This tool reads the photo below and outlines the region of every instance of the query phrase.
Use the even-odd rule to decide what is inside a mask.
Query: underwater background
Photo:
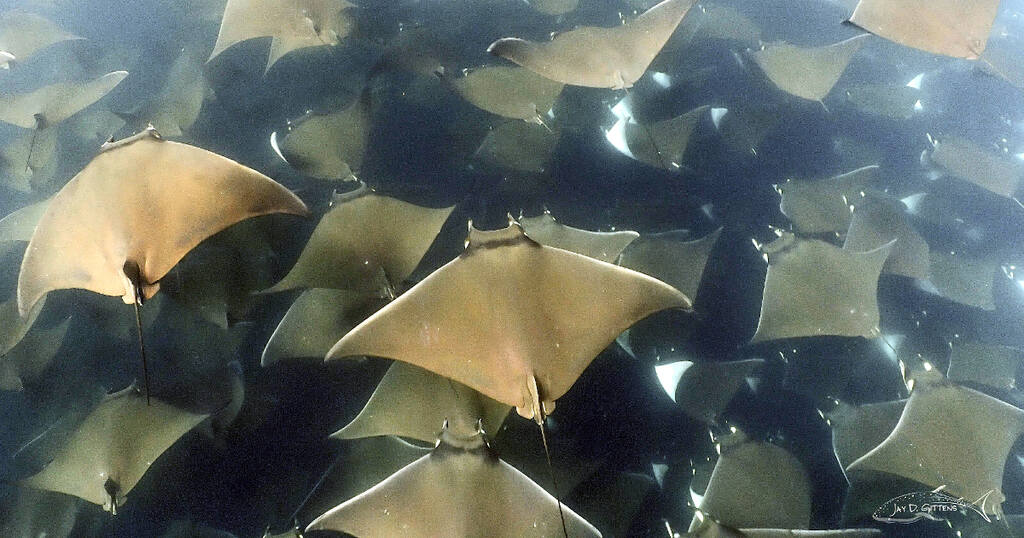
[[[945,432],[921,432],[912,444],[973,476],[1002,476],[992,487],[1006,497],[988,522],[976,512],[900,525],[871,518],[885,500],[942,486],[894,474],[857,482],[837,459],[832,432],[844,409],[907,398],[934,368],[954,383],[1019,408],[1024,402],[1016,383],[1024,348],[1024,211],[1019,188],[1024,169],[1024,0],[1000,1],[987,50],[1003,55],[971,60],[931,54],[869,34],[821,102],[788,94],[768,77],[753,53],[780,42],[819,48],[866,33],[848,20],[857,2],[822,0],[720,0],[696,3],[643,76],[627,90],[566,85],[536,125],[478,109],[453,88],[464,69],[514,64],[488,53],[489,44],[508,35],[538,41],[579,26],[616,27],[652,5],[637,1],[582,0],[570,11],[552,16],[521,0],[360,1],[339,44],[298,48],[268,65],[269,38],[244,39],[212,57],[225,5],[215,0],[2,0],[0,23],[16,11],[38,13],[78,38],[54,43],[0,71],[0,100],[58,82],[81,83],[121,69],[129,73],[114,89],[57,126],[51,162],[30,166],[33,130],[0,121],[0,201],[0,216],[49,198],[96,156],[103,142],[132,136],[153,122],[154,99],[177,111],[201,102],[195,119],[170,138],[222,155],[269,176],[302,198],[311,216],[269,215],[243,221],[203,241],[161,279],[161,292],[141,309],[151,395],[177,408],[207,415],[239,403],[230,423],[197,428],[179,438],[147,471],[114,515],[85,500],[18,484],[44,468],[105,396],[143,378],[132,308],[118,299],[83,290],[53,291],[24,338],[37,334],[53,348],[46,363],[0,393],[0,536],[289,536],[332,508],[420,455],[367,439],[328,439],[357,416],[393,361],[377,358],[323,361],[322,357],[289,357],[261,366],[261,355],[301,290],[263,293],[290,272],[337,192],[353,190],[359,183],[307,173],[314,166],[277,147],[307,119],[363,105],[367,120],[336,135],[362,138],[363,150],[351,173],[378,193],[430,208],[455,206],[399,294],[464,252],[468,224],[485,231],[549,211],[559,223],[591,231],[637,231],[640,238],[681,229],[686,242],[718,233],[698,279],[692,311],[661,310],[632,326],[588,365],[544,423],[560,500],[607,536],[686,536],[715,462],[729,443],[757,442],[782,447],[797,460],[808,481],[809,529],[875,528],[885,536],[1024,536],[1024,451],[1012,428],[991,428],[988,414],[953,408]],[[932,251],[930,279],[881,272],[876,280],[879,326],[859,337],[829,333],[756,339],[773,241],[794,237],[841,247],[847,231],[804,231],[779,208],[789,179],[818,182],[873,164],[878,168],[862,189],[902,204],[896,212]],[[614,125],[652,125],[704,106],[683,143],[682,162],[659,166],[623,152]],[[538,426],[512,411],[496,432],[485,431],[496,454],[553,492]],[[736,378],[712,370],[701,378],[701,389],[723,401],[680,404],[666,366],[684,360],[701,365],[761,360]],[[1015,193],[999,195],[937,163],[936,149],[951,139],[974,144],[956,156],[968,171],[986,173],[987,158],[1012,171]],[[820,261],[827,285],[797,280],[786,285],[829,305],[857,285],[830,261]],[[0,236],[0,299],[13,306],[26,242]],[[504,134],[507,153],[496,156],[480,149],[486,138],[508,124],[532,127],[530,137]],[[954,378],[951,356],[962,345],[979,345],[967,373]],[[770,492],[781,486],[771,464],[747,471]],[[830,324],[803,312],[778,314],[798,325]],[[784,506],[788,497],[753,499],[736,492],[740,503]],[[306,156],[348,141],[317,138]],[[955,437],[979,448],[962,454],[945,441]],[[815,66],[788,66],[805,75]],[[425,501],[422,511],[444,510]]]

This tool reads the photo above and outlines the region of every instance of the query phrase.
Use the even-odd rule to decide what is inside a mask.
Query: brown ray
[[[499,39],[488,47],[489,53],[502,57],[552,80],[572,85],[618,89],[629,88],[641,77],[696,0],[664,0],[635,19],[613,28],[583,26],[557,35],[549,42],[534,42],[512,37]]]
[[[691,303],[682,293],[648,276],[570,252],[540,245],[527,237],[517,222],[502,230],[482,231],[471,228],[466,251],[352,330],[329,351],[327,359],[356,355],[375,355],[409,362],[460,382],[496,400],[515,407],[522,416],[539,420],[553,408],[554,401],[565,393],[595,356],[629,326],[654,312],[668,308],[690,308]]]
[[[315,288],[306,290],[296,299],[272,334],[262,354],[261,365],[267,367],[281,360],[293,358],[316,358],[321,360],[337,341],[371,313],[387,302],[386,298],[345,290]]]
[[[497,115],[513,119],[519,119],[535,123],[544,123],[543,119],[561,93],[564,85],[538,75],[524,68],[511,66],[487,66],[465,71],[462,77],[446,78],[458,94],[477,107]]]
[[[51,463],[37,474],[24,480],[22,484],[30,487],[74,495],[116,514],[117,508],[124,504],[126,497],[146,472],[152,463],[182,436],[203,420],[206,416],[189,413],[152,398],[150,402],[133,386],[109,395],[97,408],[92,411]]]
[[[271,141],[276,144],[281,158],[294,168],[307,175],[320,179],[349,181],[355,179],[355,174],[359,172],[366,152],[371,122],[371,104],[368,91],[364,93],[341,111],[325,114],[308,114],[291,124],[278,144],[276,132]]]
[[[432,444],[437,439],[437,425],[448,421],[448,427],[457,435],[471,435],[480,420],[485,430],[497,432],[510,411],[510,406],[491,399],[461,384],[414,365],[396,361],[382,379],[364,407],[352,422],[330,436],[339,439],[352,439],[372,436],[393,435],[417,440]]]
[[[566,250],[609,263],[614,263],[624,249],[640,235],[633,231],[595,232],[571,227],[557,222],[548,210],[535,217],[521,217],[519,221],[528,237],[541,244]]]
[[[0,120],[28,129],[36,129],[56,125],[105,96],[128,75],[128,71],[115,71],[88,82],[80,83],[58,83],[40,88],[26,94],[8,94],[0,96]]]
[[[321,288],[344,289],[387,296],[394,295],[396,289],[415,269],[455,207],[425,208],[377,193],[363,184],[357,190],[335,195],[331,208],[320,221],[295,265],[282,280],[266,291],[275,292],[297,288]]]
[[[944,487],[943,491],[972,503],[985,513],[1000,516],[1002,512],[1001,506],[1005,498],[1002,489],[1004,466],[1013,445],[1024,430],[1024,411],[982,393],[954,384],[932,369],[932,379],[918,379],[900,418],[894,429],[882,443],[849,465],[846,470],[851,480],[869,480],[895,474],[932,488]]]
[[[734,528],[765,528],[808,529],[811,516],[811,485],[803,464],[785,449],[767,442],[748,440],[742,432],[735,432],[721,440],[719,458],[711,475],[707,489],[697,508],[701,513],[691,524],[691,531],[698,528],[703,517],[710,517],[716,521]]]
[[[768,260],[768,268],[758,326],[751,343],[787,338],[830,335],[872,337],[878,335],[879,313],[877,298],[877,283],[882,267],[892,248],[893,243],[865,252],[848,251],[817,240],[800,239],[785,232],[778,240],[760,247]]]
[[[38,51],[56,43],[69,40],[83,39],[62,29],[49,19],[37,14],[19,10],[8,10],[0,13],[0,56],[0,68],[7,68],[10,61],[24,62]]]
[[[720,228],[698,239],[689,241],[689,233],[679,233],[682,231],[672,231],[656,234],[645,235],[633,242],[624,249],[618,264],[656,278],[672,286],[682,292],[688,297],[696,297],[707,261],[721,233]]]
[[[333,530],[367,538],[401,536],[411,538],[448,536],[529,537],[557,536],[563,531],[556,499],[527,477],[500,459],[493,453],[480,433],[468,438],[460,438],[444,430],[435,449],[362,494],[334,508],[310,523],[306,530]],[[564,523],[569,535],[580,538],[602,536],[597,530],[570,509],[564,507]]]
[[[826,179],[810,180],[787,179],[785,183],[776,186],[776,190],[781,194],[780,211],[791,221],[799,232],[806,234],[819,234],[833,232],[842,233],[849,228],[853,213],[851,206],[859,203],[860,196],[876,178],[879,165],[870,165]]]
[[[665,120],[648,124],[640,124],[630,117],[620,118],[605,134],[610,143],[624,155],[652,166],[672,171],[680,170],[684,162],[684,158],[694,130],[705,113],[711,107],[704,105],[681,115]]]
[[[109,145],[55,195],[32,236],[19,274],[18,295],[19,310],[24,314],[49,291],[68,288],[82,288],[106,295],[121,296],[128,305],[153,296],[159,290],[159,280],[189,251],[206,238],[245,218],[273,213],[308,214],[306,207],[295,195],[266,176],[226,158],[192,146],[162,140],[154,131],[148,131]]]
[[[863,252],[881,247],[896,240],[882,270],[883,273],[895,274],[923,280],[928,278],[930,261],[928,245],[920,234],[916,231],[907,218],[905,205],[899,200],[875,191],[866,191],[864,196],[857,200],[843,248],[847,250]]]
[[[292,51],[308,47],[336,45],[354,29],[354,17],[351,11],[355,6],[345,0],[227,0],[217,40],[208,62],[230,47],[242,41],[262,37],[272,37],[266,72],[281,58]]]
[[[853,56],[863,44],[866,36],[861,35],[828,46],[804,48],[786,43],[776,43],[752,52],[752,57],[769,79],[780,89],[795,96],[814,101],[822,101],[842,75]]]
[[[999,0],[903,0],[896,2],[885,0],[860,0],[849,19],[850,22],[872,33],[900,44],[933,53],[975,60],[984,52],[991,28],[998,10]]]

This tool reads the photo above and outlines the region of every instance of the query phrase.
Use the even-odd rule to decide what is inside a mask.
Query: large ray
[[[189,251],[206,238],[243,219],[273,213],[308,214],[306,207],[295,195],[271,179],[232,160],[192,146],[162,140],[154,131],[149,130],[109,145],[55,195],[35,231],[23,258],[18,287],[19,310],[25,314],[48,291],[69,288],[82,288],[106,295],[121,296],[128,305],[153,296],[159,290],[159,280]]]
[[[446,79],[458,94],[477,107],[500,116],[528,121],[534,123],[543,123],[543,119],[561,93],[564,85],[541,76],[521,67],[505,66],[486,66],[465,71],[463,76]]]
[[[322,358],[338,340],[375,310],[386,303],[386,298],[345,290],[313,288],[305,291],[296,299],[272,334],[261,356],[261,365],[265,367],[284,359],[297,358]]]
[[[353,180],[361,168],[366,151],[371,123],[371,104],[368,92],[364,92],[343,110],[327,114],[308,114],[292,124],[277,145],[281,157],[290,165],[306,175],[325,180]],[[277,133],[273,134],[272,142],[277,140]]]
[[[190,51],[184,49],[170,67],[163,88],[147,103],[137,110],[123,115],[133,121],[133,130],[140,130],[151,124],[161,135],[168,137],[179,137],[192,126],[199,114],[208,90],[208,86],[204,77],[201,61]]]
[[[989,35],[999,7],[999,0],[903,0],[896,2],[885,0],[860,0],[849,19],[850,22],[872,33],[900,44],[933,53],[975,60],[984,52]]]
[[[1010,347],[977,342],[955,342],[952,346],[947,374],[949,380],[961,384],[968,383],[1008,391],[1016,389],[1016,374],[1022,361],[1024,361],[1024,350]]]
[[[787,338],[830,335],[872,337],[877,336],[880,315],[877,300],[877,283],[884,263],[892,247],[891,243],[870,251],[862,252],[847,251],[818,240],[800,239],[785,232],[781,238],[760,247],[768,260],[768,268],[758,326],[751,343]]]
[[[23,390],[25,382],[37,378],[55,356],[62,345],[70,320],[66,320],[57,326],[49,329],[31,331],[15,346],[8,352],[0,357],[0,390],[17,391]]]
[[[1022,177],[1024,177],[1024,168],[1017,163],[985,148],[974,142],[960,136],[942,136],[936,142],[930,156],[931,161],[944,169],[957,178],[974,184],[1000,196],[1012,198],[1020,186]]]
[[[1013,445],[1024,430],[1024,411],[982,393],[951,383],[932,369],[933,379],[918,380],[895,428],[882,443],[849,465],[846,470],[852,481],[895,475],[915,481],[930,488],[944,487],[944,492],[973,503],[987,514],[1002,515],[1001,505],[1005,499],[1002,489],[1004,466]]]
[[[106,95],[128,75],[128,71],[115,71],[86,83],[59,83],[39,88],[29,93],[0,95],[0,120],[28,129],[38,129],[58,124]]]
[[[656,234],[644,235],[625,248],[619,261],[622,266],[654,277],[672,286],[692,298],[696,297],[707,261],[721,233],[720,228],[698,239],[689,240],[689,232],[673,231]]]
[[[640,235],[633,231],[595,232],[571,227],[557,222],[548,210],[535,217],[521,217],[519,221],[528,237],[541,244],[566,250],[580,254],[609,263],[614,263],[624,249]]]
[[[734,528],[765,528],[808,529],[811,516],[811,485],[804,465],[785,449],[771,443],[749,440],[740,432],[735,432],[721,440],[720,456],[711,475],[707,489],[697,508],[702,514],[691,523],[691,530],[698,527],[703,516],[709,516],[716,521]]]
[[[876,179],[879,165],[869,165],[828,179],[810,180],[787,179],[785,183],[776,186],[776,190],[781,194],[780,211],[791,221],[799,232],[806,234],[840,233],[848,230],[852,217],[851,205],[858,203],[862,193]]]
[[[822,101],[831,90],[842,74],[853,56],[863,44],[865,36],[861,35],[828,46],[804,48],[786,43],[776,43],[752,52],[752,57],[769,79],[780,89],[795,96],[814,101]]]
[[[431,444],[436,441],[438,425],[448,421],[449,428],[461,435],[468,435],[474,431],[479,420],[487,431],[497,432],[510,410],[510,406],[491,399],[461,384],[414,365],[396,361],[381,380],[368,402],[352,422],[333,434],[332,438],[349,439],[373,436],[392,435],[419,440]]]
[[[274,292],[297,288],[334,288],[393,296],[398,286],[408,278],[434,240],[454,208],[425,208],[376,193],[365,184],[355,190],[334,196],[332,208],[321,219],[295,265],[282,280],[266,291]]]
[[[723,362],[718,361],[702,362],[681,361],[656,365],[655,370],[658,378],[669,397],[680,406],[687,415],[696,420],[710,424],[715,423],[748,378],[764,365],[764,361],[759,358],[739,361]]]
[[[521,416],[542,420],[557,399],[568,390],[591,361],[627,327],[654,312],[669,308],[691,308],[690,300],[673,288],[645,275],[556,248],[542,246],[528,238],[516,222],[502,230],[482,231],[471,228],[466,251],[359,325],[337,343],[328,354],[327,359],[356,355],[373,355],[410,362],[460,382],[496,400],[516,407]],[[410,339],[397,335],[417,335]]]
[[[444,536],[533,537],[554,536],[561,533],[560,509],[555,498],[527,477],[497,457],[488,446],[481,433],[462,439],[445,429],[435,449],[364,493],[334,508],[310,523],[306,530],[333,530],[367,538],[401,536],[411,538]],[[563,507],[564,525],[569,535],[580,538],[602,536],[596,529],[567,507]]]
[[[664,0],[635,19],[613,28],[583,26],[555,36],[551,41],[539,43],[511,37],[499,39],[489,46],[488,52],[500,56],[552,80],[572,85],[616,89],[629,88],[641,77],[696,0]]]
[[[974,256],[962,252],[933,249],[930,253],[929,280],[923,287],[928,291],[958,303],[990,311],[995,310],[995,276],[999,269],[999,261],[991,256]]]
[[[896,426],[906,404],[906,399],[857,405],[841,402],[836,409],[827,414],[832,430],[832,441],[835,454],[842,468],[846,469],[851,463],[876,447],[886,439]]]
[[[38,51],[51,45],[64,41],[82,39],[82,38],[63,30],[53,22],[40,15],[20,10],[8,10],[0,13],[0,55],[7,54],[0,58],[0,68],[7,68],[9,61],[24,62]]]
[[[882,269],[883,273],[895,274],[923,280],[928,278],[930,262],[929,247],[923,238],[910,223],[906,214],[906,206],[899,200],[874,191],[868,191],[856,203],[853,215],[843,246],[845,250],[858,251],[862,252],[878,248],[896,240],[891,252]]]
[[[126,497],[156,459],[207,416],[189,413],[154,399],[149,402],[133,385],[121,391],[111,394],[89,415],[52,462],[37,474],[24,480],[23,485],[77,496],[116,514],[117,508],[125,503]]]
[[[710,106],[704,105],[681,115],[665,120],[648,124],[640,124],[630,117],[619,118],[614,125],[605,132],[606,139],[622,154],[652,166],[672,171],[678,170],[683,166],[685,154],[696,126]]]
[[[355,6],[345,0],[227,0],[216,44],[210,56],[210,60],[238,42],[260,37],[272,37],[266,72],[283,56],[293,51],[304,48],[337,44],[354,29],[354,17],[351,11]]]

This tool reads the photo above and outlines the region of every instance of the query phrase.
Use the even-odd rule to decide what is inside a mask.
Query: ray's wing
[[[23,390],[25,382],[38,377],[55,356],[62,345],[69,325],[70,317],[54,328],[31,331],[14,347],[4,355],[0,357],[0,370],[6,370],[8,374],[0,376],[0,389],[18,391]]]
[[[844,244],[842,249],[862,252],[876,249],[896,240],[892,250],[883,267],[883,273],[895,274],[923,280],[928,278],[930,261],[928,244],[909,222],[905,213],[906,207],[902,202],[879,193],[869,191],[856,204]]]
[[[159,139],[153,132],[148,131],[108,146],[55,195],[35,231],[27,249],[19,277],[18,296],[20,312],[26,312],[48,291],[67,288],[82,288],[106,295],[120,296],[131,304],[136,296],[123,270],[127,260],[139,265],[142,289],[148,299],[159,289],[158,281],[190,250],[206,238],[243,219],[271,213],[308,214],[306,207],[295,195],[271,179],[232,160],[195,147]]]
[[[108,396],[86,419],[51,463],[39,473],[23,481],[26,486],[74,495],[108,510],[117,508],[111,506],[111,496],[104,487],[108,479],[114,482],[118,506],[137,483],[152,463],[178,439],[204,419],[206,415],[196,415],[174,408],[154,398],[148,406],[145,398],[133,386]]]
[[[696,297],[707,261],[721,232],[720,228],[699,239],[688,241],[677,238],[680,234],[673,232],[647,235],[633,242],[625,248],[619,261],[620,265],[654,277],[672,286],[682,292],[688,297]]]
[[[291,306],[271,336],[262,354],[261,365],[267,367],[283,359],[306,357],[322,358],[341,337],[374,311],[385,303],[385,299],[345,290],[315,288],[304,291]]]
[[[906,404],[906,399],[893,401],[856,405],[841,403],[839,408],[828,415],[832,430],[832,439],[834,451],[841,466],[845,469],[853,462],[876,447],[889,436],[897,424]]]
[[[851,205],[861,198],[860,194],[875,180],[878,172],[878,165],[869,165],[827,179],[817,180],[803,180],[791,179],[776,188],[781,192],[780,211],[791,220],[798,231],[808,234],[816,234],[832,232],[845,232],[849,227],[852,217]]]
[[[852,58],[864,43],[865,34],[827,46],[804,48],[785,43],[774,44],[752,53],[753,58],[772,82],[780,89],[795,96],[814,101],[821,101],[829,93],[844,71]]]
[[[519,220],[527,236],[541,244],[573,252],[609,263],[614,263],[622,251],[640,235],[633,231],[595,232],[572,227],[558,223],[548,211],[535,217],[524,217]]]
[[[629,88],[641,77],[696,0],[664,0],[634,20],[615,28],[582,27],[557,35],[549,42],[538,43],[515,38],[503,38],[492,43],[488,49],[490,53],[507,59],[547,78],[567,84],[603,88]]]
[[[11,54],[13,60],[23,62],[41,49],[62,41],[84,39],[61,29],[53,22],[37,14],[19,10],[8,10],[0,14],[0,53],[5,52]]]
[[[648,276],[559,249],[539,245],[526,237],[517,223],[504,229],[484,232],[471,229],[469,247],[459,258],[445,265],[351,331],[330,350],[327,359],[355,355],[372,355],[407,361],[460,382],[496,400],[514,406],[524,416],[532,418],[566,392],[589,363],[625,328],[654,312],[668,308],[690,308],[690,302],[682,293]]]
[[[0,120],[21,127],[29,129],[56,124],[66,119],[80,110],[97,101],[108,93],[128,75],[128,71],[115,71],[91,81],[83,83],[59,83],[42,87],[25,94],[11,94],[0,96]]]
[[[540,117],[550,110],[563,89],[563,84],[538,75],[524,68],[511,66],[487,66],[467,71],[464,76],[449,81],[458,94],[474,105],[483,110],[505,117],[538,123]]]
[[[562,532],[556,499],[527,477],[496,457],[483,444],[464,448],[449,444],[443,436],[441,443],[428,455],[417,460],[366,492],[334,508],[312,522],[306,530],[335,530],[369,538],[376,537],[405,536],[411,538],[445,536],[466,536],[499,538],[556,536]],[[566,526],[571,537],[599,537],[600,533],[569,508],[563,506]]]
[[[273,292],[302,287],[344,289],[368,293],[387,294],[404,281],[413,271],[437,236],[455,206],[435,209],[417,206],[397,199],[377,194],[364,185],[357,190],[335,196],[333,208],[323,217],[307,243],[296,264],[282,280],[266,291]]]
[[[714,423],[726,409],[747,378],[763,365],[765,361],[758,359],[727,362],[700,362],[680,361],[655,366],[656,374],[666,392],[692,419],[707,423]]]
[[[952,347],[947,375],[950,380],[960,384],[973,383],[1006,391],[1016,389],[1016,374],[1022,361],[1024,361],[1024,350],[1011,347],[971,342],[955,342]]]
[[[306,175],[325,180],[351,180],[360,169],[366,152],[371,120],[370,102],[368,97],[360,97],[347,107],[337,112],[323,115],[308,115],[297,121],[282,139],[279,146],[282,157],[293,167]]]
[[[872,33],[903,45],[938,54],[970,59],[976,59],[983,53],[999,6],[999,0],[902,0],[898,2],[883,0],[860,0],[850,18],[850,22]]]
[[[920,384],[912,393],[895,428],[882,443],[849,465],[846,470],[852,481],[882,473],[904,477],[933,488],[945,485],[945,492],[970,502],[980,502],[977,508],[989,514],[1000,515],[1005,496],[1002,491],[1004,467],[1012,446],[1024,430],[1024,411],[982,393],[943,380],[929,384]]]
[[[544,172],[554,153],[562,132],[556,128],[554,132],[543,125],[514,121],[508,121],[490,130],[474,154],[474,158],[499,169],[508,169],[536,173]]]
[[[1024,176],[1024,169],[1018,164],[984,148],[978,144],[962,137],[948,136],[940,139],[931,153],[931,160],[957,178],[974,184],[1000,196],[1011,198],[1017,191]]]
[[[414,439],[429,443],[435,442],[441,426],[446,421],[453,432],[460,435],[468,435],[476,431],[478,420],[482,420],[484,432],[497,432],[509,411],[510,406],[491,399],[461,384],[414,365],[396,361],[381,380],[367,403],[355,419],[331,437],[341,439],[350,439],[373,436],[392,435]]]
[[[762,307],[757,329],[751,343],[786,338],[830,335],[876,337],[880,315],[877,300],[877,283],[883,266],[894,243],[866,252],[855,252],[844,250],[821,241],[798,239],[788,233],[774,242],[763,246],[761,251],[768,255],[769,265],[765,283]]]

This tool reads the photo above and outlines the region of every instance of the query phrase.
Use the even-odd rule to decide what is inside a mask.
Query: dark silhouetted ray
[[[554,401],[567,391],[590,362],[626,328],[654,312],[669,308],[689,308],[692,304],[682,293],[648,276],[570,252],[540,245],[527,237],[517,222],[504,229],[491,231],[471,229],[466,251],[359,325],[337,343],[328,354],[327,359],[356,355],[372,355],[410,362],[460,382],[496,400],[516,407],[522,416],[540,421],[554,407]]]

